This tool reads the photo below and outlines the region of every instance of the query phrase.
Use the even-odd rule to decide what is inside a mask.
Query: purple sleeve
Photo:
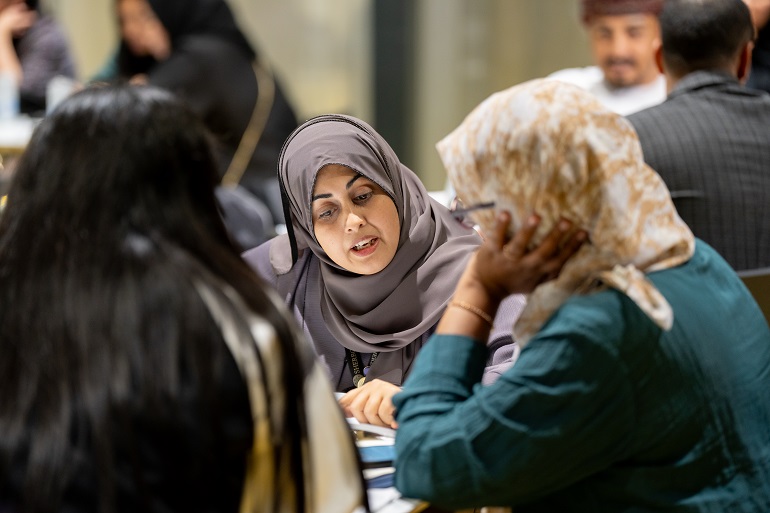
[[[494,327],[491,332],[487,344],[489,354],[482,378],[482,384],[487,385],[491,384],[513,365],[518,357],[520,350],[513,337],[513,326],[527,303],[523,295],[513,295],[502,302],[494,319]]]
[[[21,93],[41,100],[45,98],[47,85],[50,80],[56,76],[60,75],[75,79],[75,66],[65,35],[59,26],[50,17],[41,17],[26,33],[18,42],[17,52],[22,69],[23,77],[20,89]]]
[[[242,257],[247,264],[266,282],[275,288],[277,284],[277,276],[271,264],[269,255],[270,247],[274,239],[272,239],[260,245],[243,253]]]

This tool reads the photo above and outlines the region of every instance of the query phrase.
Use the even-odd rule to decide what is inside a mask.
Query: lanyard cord
[[[369,370],[374,363],[379,353],[378,352],[372,353],[370,360],[369,365],[362,369],[361,367],[360,354],[350,349],[347,349],[348,355],[348,361],[353,383],[356,388],[361,387],[364,383]]]

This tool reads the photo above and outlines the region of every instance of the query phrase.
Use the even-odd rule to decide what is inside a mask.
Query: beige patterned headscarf
[[[663,330],[670,329],[673,319],[671,306],[643,273],[673,267],[689,260],[694,250],[694,236],[676,212],[668,191],[660,177],[644,163],[637,135],[625,119],[601,106],[590,94],[577,87],[556,81],[534,80],[495,94],[475,108],[458,128],[437,144],[438,151],[459,196],[466,205],[494,201],[497,209],[511,211],[513,231],[518,230],[532,213],[537,213],[542,220],[532,243],[537,245],[560,218],[565,217],[587,231],[590,239],[564,267],[559,277],[538,287],[528,298],[528,305],[514,327],[518,343],[524,344],[571,295],[592,290],[600,284],[614,288],[626,294]],[[474,217],[484,231],[490,232],[495,222],[495,210],[479,210]]]

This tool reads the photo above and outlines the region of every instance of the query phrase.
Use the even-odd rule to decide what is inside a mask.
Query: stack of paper
[[[393,476],[394,472],[393,463],[395,456],[394,444],[395,440],[395,430],[388,428],[359,423],[354,419],[348,419],[352,430],[353,430],[361,459],[364,476],[368,488],[387,488],[393,486]]]

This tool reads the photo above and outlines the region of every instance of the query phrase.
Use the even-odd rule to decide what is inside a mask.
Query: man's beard
[[[619,75],[614,75],[611,73],[605,73],[605,80],[610,86],[618,88],[639,85],[639,73],[634,71],[637,69],[638,64],[635,59],[627,58],[611,58],[605,60],[603,64],[604,69],[609,68],[615,65],[627,66],[628,71],[632,71],[632,73],[622,73]]]

